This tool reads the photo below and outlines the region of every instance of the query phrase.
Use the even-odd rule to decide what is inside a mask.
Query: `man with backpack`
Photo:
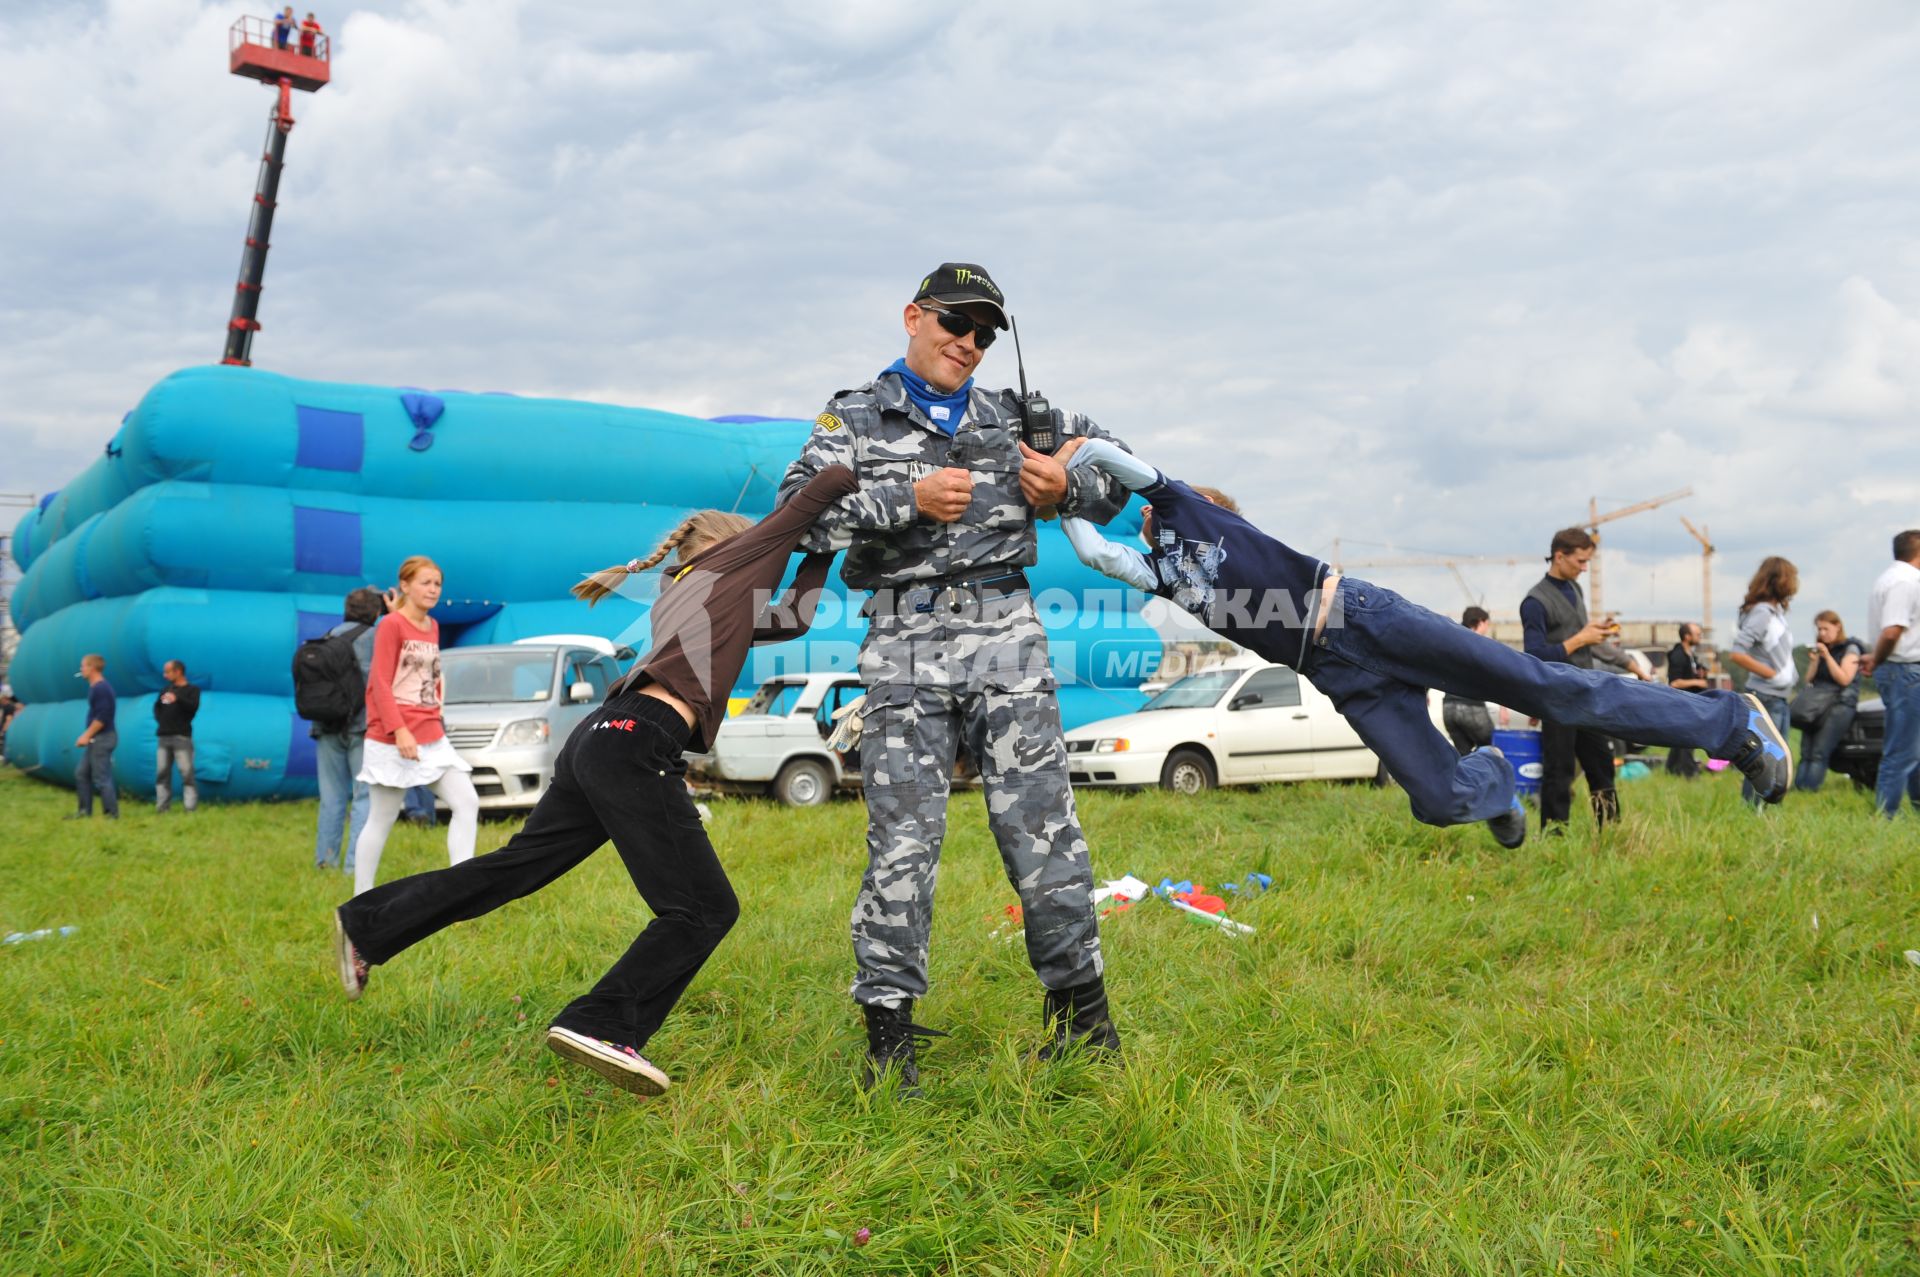
[[[325,635],[302,644],[294,658],[295,710],[311,723],[310,733],[316,744],[316,768],[319,787],[319,808],[314,867],[353,870],[353,848],[367,817],[367,783],[358,780],[366,728],[365,689],[373,654],[374,628],[387,610],[380,591],[364,586],[346,595],[343,620]],[[344,862],[340,851],[343,828],[347,838]]]

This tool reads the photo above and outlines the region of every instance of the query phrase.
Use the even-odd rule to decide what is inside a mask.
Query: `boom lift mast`
[[[230,73],[264,82],[278,91],[270,115],[222,362],[229,365],[250,366],[251,341],[261,326],[257,317],[287,138],[295,122],[291,110],[291,94],[295,89],[313,93],[330,81],[330,39],[323,33],[314,37],[312,53],[298,52],[297,33],[286,48],[276,43],[271,20],[243,17],[230,29]]]

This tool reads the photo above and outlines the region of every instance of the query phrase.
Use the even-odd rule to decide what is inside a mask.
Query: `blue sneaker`
[[[1520,848],[1526,840],[1528,825],[1528,815],[1519,797],[1515,795],[1508,811],[1488,820],[1487,825],[1501,847],[1511,850]]]
[[[1765,802],[1775,804],[1780,803],[1789,787],[1793,772],[1791,752],[1787,741],[1755,695],[1749,693],[1742,696],[1751,708],[1743,740],[1729,753],[1729,762],[1741,772]]]
[[[1517,793],[1512,796],[1510,809],[1488,820],[1487,824],[1497,842],[1505,849],[1516,849],[1523,845],[1527,836],[1528,816]],[[1480,747],[1474,752],[1482,752],[1504,759],[1504,753],[1496,746],[1489,745]]]

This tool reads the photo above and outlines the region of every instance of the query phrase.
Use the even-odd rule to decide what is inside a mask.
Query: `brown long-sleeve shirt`
[[[798,542],[826,508],[859,486],[850,468],[836,464],[822,469],[775,511],[750,528],[701,552],[684,566],[668,574],[651,612],[653,643],[644,660],[615,686],[612,695],[653,682],[692,706],[698,718],[688,748],[701,753],[708,749],[726,713],[728,698],[753,645],[796,639],[808,630],[833,556],[828,553],[807,554],[786,597],[762,607],[780,582]]]

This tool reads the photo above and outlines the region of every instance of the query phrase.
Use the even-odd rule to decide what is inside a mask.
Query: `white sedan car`
[[[1074,784],[1129,787],[1159,786],[1192,795],[1218,785],[1305,779],[1374,779],[1380,775],[1380,763],[1324,695],[1284,665],[1261,664],[1214,668],[1193,674],[1167,687],[1136,713],[1097,721],[1066,733],[1071,778]],[[1430,711],[1438,727],[1438,695],[1430,697]]]

